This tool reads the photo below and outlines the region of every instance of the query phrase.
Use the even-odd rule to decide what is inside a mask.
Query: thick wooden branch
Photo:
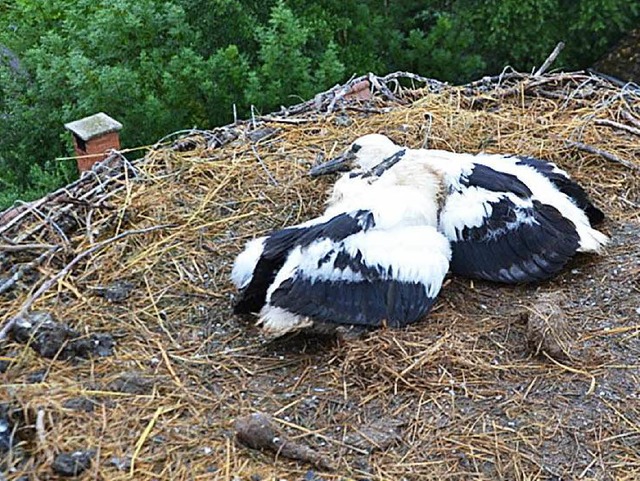
[[[640,129],[606,119],[596,119],[595,122],[596,125],[602,125],[626,131],[632,134],[640,136]]]

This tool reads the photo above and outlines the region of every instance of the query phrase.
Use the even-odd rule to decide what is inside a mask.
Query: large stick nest
[[[619,479],[640,478],[639,315],[640,92],[583,72],[533,76],[511,73],[457,87],[399,72],[384,78],[372,76],[356,79],[295,107],[211,131],[191,131],[164,140],[137,162],[116,154],[74,184],[32,204],[11,210],[0,227],[0,328],[31,309],[66,326],[82,338],[109,334],[116,341],[112,356],[74,355],[67,343],[45,358],[35,348],[43,342],[37,333],[18,339],[11,335],[0,345],[0,421],[13,433],[2,465],[9,478],[49,479],[56,455],[81,451],[85,479],[317,479]],[[605,255],[579,257],[557,279],[538,285],[508,287],[449,277],[429,318],[404,330],[377,330],[363,338],[343,341],[300,336],[267,343],[252,325],[231,315],[234,291],[228,279],[233,259],[252,237],[305,220],[319,213],[331,180],[310,180],[305,173],[312,164],[334,156],[361,134],[382,132],[400,144],[475,153],[481,151],[530,155],[558,163],[579,181],[608,216],[604,229],[613,239]],[[301,443],[327,463],[287,459],[276,452],[253,450],[236,440],[233,421],[260,411],[267,413],[289,443]]]

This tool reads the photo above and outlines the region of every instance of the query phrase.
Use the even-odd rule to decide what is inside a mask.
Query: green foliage
[[[564,41],[566,46],[554,66],[575,69],[588,67],[614,42],[627,30],[636,25],[640,19],[640,3],[623,0],[584,0],[577,2],[570,0],[491,0],[484,2],[476,2],[472,0],[455,1],[453,11],[460,30],[472,35],[471,52],[481,55],[490,74],[498,72],[507,64],[520,71],[529,71],[535,66],[539,66],[559,41]]]
[[[558,41],[563,40],[567,46],[554,66],[572,69],[587,67],[626,31],[640,21],[640,3],[623,0],[524,0],[410,0],[399,2],[336,0],[159,0],[0,0],[0,132],[0,210],[18,197],[36,197],[71,180],[75,174],[72,163],[51,160],[71,154],[69,136],[62,129],[62,124],[103,110],[123,123],[122,142],[127,148],[150,144],[168,133],[193,126],[208,128],[232,121],[234,105],[240,118],[248,117],[251,104],[264,113],[309,97],[357,74],[406,70],[452,82],[464,82],[485,74],[496,74],[507,64],[524,72],[539,66]]]
[[[334,83],[343,78],[344,66],[339,60],[336,46],[331,40],[327,46],[317,46],[311,48],[314,27],[301,23],[283,1],[279,1],[273,8],[267,26],[257,28],[256,35],[260,47],[258,53],[259,66],[250,73],[246,94],[248,102],[262,108],[269,108],[279,104],[287,104],[296,103],[312,96],[318,91],[318,87]]]
[[[250,80],[247,92],[247,98],[251,103],[271,105],[278,100],[282,101],[293,95],[305,95],[311,87],[310,59],[302,52],[309,37],[309,29],[304,27],[296,18],[291,10],[281,1],[273,8],[267,27],[257,27],[256,36],[260,45],[258,56],[261,65],[250,75]]]
[[[122,135],[123,145],[134,146],[149,143],[171,131],[199,123],[208,124],[206,107],[213,85],[212,63],[187,46],[198,41],[198,33],[189,28],[184,11],[176,2],[157,2],[150,0],[77,0],[70,9],[65,1],[20,1],[7,18],[6,27],[18,22],[19,30],[1,29],[0,45],[6,45],[19,56],[29,76],[17,75],[5,62],[0,67],[1,88],[0,129],[11,134],[0,137],[0,158],[4,168],[0,174],[5,181],[25,191],[39,191],[47,184],[52,188],[68,180],[66,173],[44,166],[47,160],[70,154],[68,141],[62,131],[62,124],[103,110],[126,125]]]

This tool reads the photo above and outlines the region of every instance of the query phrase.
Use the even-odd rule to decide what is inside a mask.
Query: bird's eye
[[[353,153],[357,153],[362,147],[361,145],[355,144],[351,147],[351,152]]]

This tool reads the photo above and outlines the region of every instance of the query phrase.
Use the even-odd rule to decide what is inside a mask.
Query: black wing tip
[[[423,285],[419,283],[383,280],[352,282],[312,281],[308,279],[299,278],[285,280],[272,294],[271,301],[273,305],[327,324],[365,326],[371,328],[386,326],[398,328],[414,323],[426,317],[435,301],[435,297],[428,296]]]
[[[597,225],[603,222],[607,218],[603,211],[592,205],[590,205],[586,208],[585,212],[591,225]]]
[[[451,243],[453,254],[450,266],[451,272],[457,275],[509,284],[534,283],[548,280],[562,271],[569,260],[574,256],[579,246],[579,237],[574,224],[563,216],[555,207],[534,200],[530,213],[537,222],[521,224],[518,230],[506,231],[496,237],[489,239],[486,234],[487,227],[467,230],[464,239]],[[495,204],[494,212],[502,216],[504,209],[498,208],[511,205],[510,201]]]
[[[258,293],[248,294],[245,287],[245,291],[241,291],[238,298],[233,306],[233,313],[237,315],[247,315],[259,312],[266,302],[266,294]]]

